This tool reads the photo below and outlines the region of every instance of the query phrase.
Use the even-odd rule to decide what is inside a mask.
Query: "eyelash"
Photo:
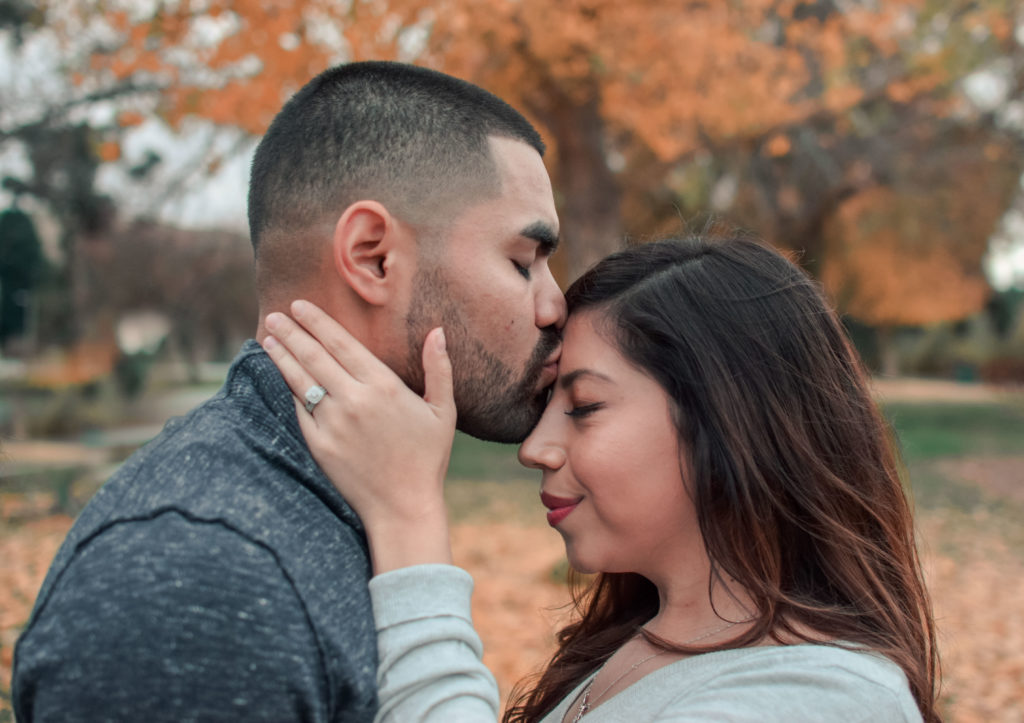
[[[563,413],[572,418],[577,419],[585,417],[601,408],[604,405],[601,403],[594,403],[575,407]]]
[[[531,277],[531,273],[529,267],[521,264],[516,261],[512,262],[516,269],[525,279],[529,280]]]

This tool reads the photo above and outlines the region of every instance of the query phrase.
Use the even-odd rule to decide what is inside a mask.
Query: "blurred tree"
[[[44,300],[40,307],[39,334],[49,342],[62,345],[75,341],[83,332],[84,292],[80,252],[82,244],[102,233],[112,221],[114,213],[112,200],[95,189],[95,176],[101,160],[96,153],[94,130],[85,122],[68,124],[46,122],[21,126],[17,135],[27,152],[33,173],[28,179],[4,177],[4,186],[18,195],[32,195],[46,204],[60,225],[60,262],[47,278]]]
[[[1016,288],[1012,287],[994,294],[988,301],[987,310],[991,317],[995,328],[1000,338],[1008,341],[1013,339],[1014,333],[1021,334],[1024,330],[1024,288]],[[1024,342],[1024,334],[1019,340]]]
[[[41,280],[46,267],[46,263],[35,227],[30,217],[17,207],[13,207],[0,213],[0,349],[5,349],[9,341],[24,336],[28,331],[31,293]]]
[[[168,324],[168,343],[184,362],[192,381],[199,381],[199,361],[213,359],[226,361],[233,357],[242,341],[254,333],[257,323],[256,296],[252,271],[252,255],[248,240],[240,234],[214,231],[185,231],[150,222],[138,221],[126,224],[117,224],[102,239],[90,245],[83,265],[90,280],[85,285],[90,291],[86,302],[94,317],[111,327],[128,316],[142,312],[165,314]]]
[[[97,39],[83,40],[84,46],[62,55],[49,24],[51,7],[47,4],[21,0],[0,0],[0,48],[12,64],[0,78],[0,153],[24,160],[22,164],[6,165],[2,187],[16,197],[28,195],[39,201],[59,224],[59,253],[38,294],[38,337],[47,344],[70,346],[87,331],[80,246],[101,234],[113,222],[113,201],[95,187],[100,164],[113,159],[110,137],[119,133],[122,127],[102,120],[102,104],[129,99],[155,90],[157,86],[132,80],[94,86],[75,86],[61,76],[82,57],[81,53],[95,51]],[[24,58],[23,52],[31,46],[36,51]]]
[[[26,26],[30,25],[34,16],[38,13],[38,9],[29,0],[0,0],[0,28],[13,31],[15,43],[20,43],[23,39],[22,33]]]
[[[484,85],[528,112],[542,126],[552,147],[551,159],[563,223],[569,277],[617,246],[626,227],[650,229],[688,207],[685,196],[726,211],[745,194],[768,211],[768,234],[807,249],[813,267],[825,253],[821,231],[846,195],[886,180],[871,165],[839,164],[845,156],[830,154],[829,143],[870,136],[880,101],[941,120],[957,109],[949,94],[967,73],[1012,48],[1016,2],[1004,0],[886,0],[869,4],[828,0],[751,0],[743,3],[649,0],[626,3],[609,0],[375,0],[357,3],[334,0],[180,0],[114,12],[101,0],[54,3],[50,19],[65,37],[79,40],[90,31],[102,39],[77,77],[83,88],[96,88],[124,83],[162,86],[155,110],[173,124],[192,114],[260,134],[286,97],[328,64],[346,59],[399,58],[434,66]],[[792,156],[834,178],[820,186],[777,184],[776,160]],[[801,133],[805,127],[829,129],[821,135]],[[691,192],[695,175],[704,188]]]
[[[876,185],[842,199],[822,230],[826,251],[818,267],[825,284],[836,298],[841,310],[879,329],[883,370],[894,375],[899,369],[891,338],[894,327],[926,325],[966,318],[984,307],[991,291],[982,267],[988,239],[1010,203],[1022,170],[1019,154],[1012,143],[991,133],[969,133],[952,131],[943,134],[941,144],[929,145],[927,136],[922,137],[924,149],[909,142],[897,148],[885,163],[886,185]]]

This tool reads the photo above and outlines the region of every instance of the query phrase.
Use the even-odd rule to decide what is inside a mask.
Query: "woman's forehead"
[[[604,314],[593,310],[586,310],[574,313],[569,318],[563,330],[563,345],[560,363],[560,376],[574,374],[579,378],[581,369],[592,373],[586,376],[602,375],[608,377],[616,369],[629,364],[615,344]]]

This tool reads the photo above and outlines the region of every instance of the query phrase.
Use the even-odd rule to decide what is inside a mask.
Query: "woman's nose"
[[[520,446],[518,453],[518,458],[521,464],[530,468],[544,470],[556,470],[564,464],[565,456],[563,447],[551,433],[550,424],[546,424],[549,415],[545,412],[537,426]]]

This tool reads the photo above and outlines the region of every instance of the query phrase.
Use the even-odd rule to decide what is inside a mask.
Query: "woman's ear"
[[[359,201],[348,206],[336,223],[332,240],[333,260],[336,274],[359,296],[370,305],[384,305],[391,300],[396,290],[395,264],[404,254],[413,241],[411,231],[388,211],[383,205],[375,201]]]

